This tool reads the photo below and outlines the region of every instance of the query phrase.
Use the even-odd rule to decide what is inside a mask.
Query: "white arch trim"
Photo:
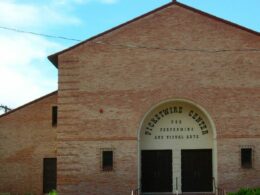
[[[178,102],[190,104],[198,109],[205,115],[209,122],[212,130],[213,136],[213,147],[212,149],[213,155],[212,159],[213,163],[213,176],[215,180],[215,184],[218,185],[218,179],[217,168],[218,170],[217,163],[217,135],[215,123],[213,121],[209,113],[199,104],[191,100],[184,98],[174,98],[172,99],[168,99],[161,101],[150,108],[144,115],[139,125],[137,132],[138,155],[137,162],[138,167],[137,171],[138,171],[137,175],[138,183],[138,189],[141,190],[141,153],[140,140],[142,127],[145,120],[153,110],[162,105],[166,103],[174,102]],[[214,188],[213,186],[213,190],[215,190]]]

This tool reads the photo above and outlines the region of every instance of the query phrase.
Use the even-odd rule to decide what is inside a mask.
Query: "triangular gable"
[[[175,5],[176,5],[194,12],[204,16],[223,23],[234,27],[238,29],[238,30],[242,30],[258,36],[260,35],[260,33],[251,29],[247,28],[232,22],[226,20],[207,13],[189,6],[183,4],[176,1],[172,1],[172,2],[160,7],[145,14],[131,20],[127,22],[117,26],[104,32],[92,37],[73,46],[61,51],[47,57],[58,69],[58,56],[79,46],[86,43],[86,42],[91,41],[102,36],[107,34],[111,32],[127,25],[141,19],[164,9],[170,6]]]

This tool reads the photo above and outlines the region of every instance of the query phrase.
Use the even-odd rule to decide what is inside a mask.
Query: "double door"
[[[176,170],[177,172],[181,171],[181,188],[182,192],[212,192],[213,188],[212,183],[212,149],[192,149],[190,150],[181,150],[181,170]],[[141,188],[142,192],[173,192],[173,174],[174,174],[172,169],[173,165],[172,158],[172,150],[142,150],[141,155]]]

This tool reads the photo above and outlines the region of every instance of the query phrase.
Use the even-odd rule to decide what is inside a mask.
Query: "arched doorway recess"
[[[168,192],[213,192],[213,187],[212,177],[217,178],[217,154],[216,131],[215,126],[211,118],[204,108],[189,100],[183,99],[172,99],[160,103],[151,108],[145,115],[140,125],[138,133],[138,182],[140,191],[145,193]]]

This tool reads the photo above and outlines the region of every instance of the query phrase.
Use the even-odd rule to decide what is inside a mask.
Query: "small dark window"
[[[51,190],[56,189],[57,177],[57,159],[55,158],[44,158],[43,161],[43,193],[49,193]]]
[[[241,151],[241,164],[242,168],[252,168],[252,148],[242,148]]]
[[[58,114],[58,107],[57,106],[53,106],[52,109],[52,126],[57,126]]]
[[[113,151],[102,151],[102,170],[105,171],[112,171],[113,169]]]

